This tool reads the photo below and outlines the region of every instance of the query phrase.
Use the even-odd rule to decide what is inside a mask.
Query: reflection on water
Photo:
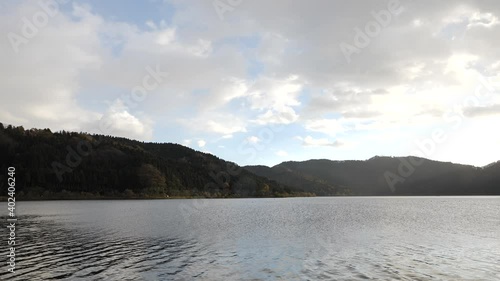
[[[257,280],[361,280],[365,279],[390,280],[456,280],[460,279],[481,280],[500,280],[500,197],[462,198],[431,197],[427,198],[317,198],[206,200],[196,202],[189,200],[121,201],[73,201],[19,202],[18,207],[18,219],[16,247],[16,272],[13,276],[5,270],[0,272],[0,280]],[[6,256],[6,247],[2,247],[2,256]],[[3,227],[1,233],[4,238],[7,233]]]
[[[186,241],[179,239],[145,239],[116,237],[113,233],[100,230],[93,232],[89,229],[69,228],[64,224],[34,216],[22,216],[17,219],[23,223],[18,226],[17,241],[21,244],[17,248],[15,280],[50,280],[57,279],[80,280],[153,280],[160,278],[164,280],[172,280],[169,276],[173,276],[180,272],[187,265],[198,262],[202,262],[199,257],[207,256],[208,253],[191,241]],[[11,276],[3,271],[0,275],[2,279]]]

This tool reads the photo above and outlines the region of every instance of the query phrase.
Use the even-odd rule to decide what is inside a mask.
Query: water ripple
[[[498,201],[475,203],[457,199],[440,201],[439,206],[431,205],[432,215],[425,218],[416,216],[428,207],[429,202],[412,199],[411,204],[391,199],[318,199],[251,200],[211,200],[206,202],[206,211],[191,214],[187,223],[177,213],[179,201],[115,202],[63,202],[51,208],[51,202],[30,203],[38,210],[43,207],[50,210],[39,215],[19,215],[16,236],[16,274],[0,271],[0,280],[251,280],[500,280],[500,243],[498,239],[500,232]],[[75,207],[75,211],[54,215],[50,214],[72,209],[58,205]],[[4,238],[8,231],[2,227],[0,234]],[[5,247],[1,247],[3,257],[7,254]],[[130,211],[117,213],[116,209]],[[30,210],[27,202],[24,210]]]

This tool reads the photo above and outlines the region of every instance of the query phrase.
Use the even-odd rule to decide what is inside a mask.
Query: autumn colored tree
[[[137,173],[141,189],[143,189],[145,194],[152,195],[166,195],[165,192],[167,186],[165,176],[154,166],[150,164],[142,164],[139,168]]]

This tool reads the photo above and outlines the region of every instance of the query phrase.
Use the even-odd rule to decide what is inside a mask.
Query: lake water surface
[[[18,202],[16,208],[18,217],[16,249],[16,274],[9,274],[5,262],[0,275],[0,280],[370,280],[500,280],[500,197],[326,197],[320,198],[249,199],[90,201],[62,201]],[[7,241],[3,238],[2,257],[6,257]],[[4,226],[0,233],[4,238],[8,235]],[[8,208],[4,202],[0,205],[5,214]]]

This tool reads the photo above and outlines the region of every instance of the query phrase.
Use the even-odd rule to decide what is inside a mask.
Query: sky
[[[257,164],[272,166],[284,161],[301,161],[309,159],[364,160],[376,156],[419,156],[435,160],[482,166],[500,160],[500,51],[500,1],[415,1],[407,0],[299,1],[217,0],[81,1],[59,0],[24,1],[4,0],[0,2],[0,122],[30,128],[49,128],[54,131],[67,130],[119,136],[150,142],[169,142],[178,143],[242,165]]]

